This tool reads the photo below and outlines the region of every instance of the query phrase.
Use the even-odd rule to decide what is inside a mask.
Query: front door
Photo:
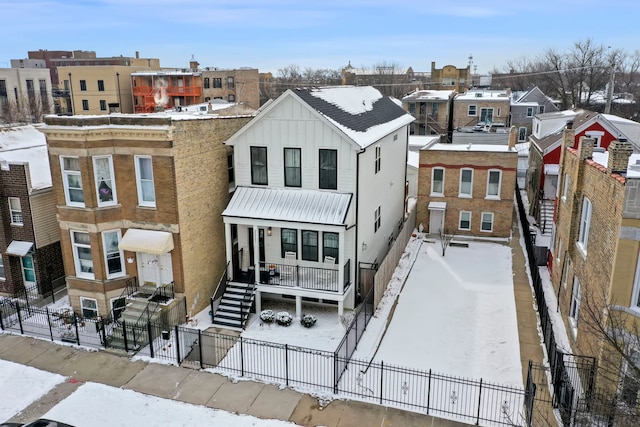
[[[265,262],[265,256],[264,233],[264,229],[260,228],[259,231],[259,262]],[[253,263],[254,261],[254,239],[253,228],[249,228],[249,242],[250,262]]]
[[[440,234],[443,227],[444,214],[444,210],[433,210],[433,209],[429,211],[430,215],[429,228],[429,234]]]
[[[141,285],[152,285],[156,287],[159,287],[163,285],[170,284],[173,280],[172,265],[170,253],[159,255],[137,252],[137,258],[139,263],[138,266],[139,281]]]
[[[36,283],[36,279],[34,266],[33,259],[31,255],[26,255],[21,258],[22,268],[24,283],[25,287],[30,287],[28,286],[33,285]]]

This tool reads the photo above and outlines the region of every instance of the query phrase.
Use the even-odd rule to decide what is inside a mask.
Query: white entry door
[[[171,257],[170,253],[159,255],[137,252],[139,280],[140,285],[153,285],[157,287],[164,285],[169,284],[173,281],[173,277]]]
[[[429,234],[439,234],[443,227],[444,223],[444,210],[429,210],[430,215],[429,228]]]

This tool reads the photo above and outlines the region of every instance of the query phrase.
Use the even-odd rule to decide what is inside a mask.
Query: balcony
[[[196,97],[202,95],[202,87],[198,86],[186,86],[175,85],[171,86],[167,86],[165,89],[167,96],[192,96]],[[153,97],[154,93],[158,92],[158,88],[151,86],[133,86],[133,95],[136,96]]]

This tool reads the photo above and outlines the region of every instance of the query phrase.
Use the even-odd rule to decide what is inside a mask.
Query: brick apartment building
[[[220,214],[229,200],[229,169],[231,150],[222,143],[251,119],[251,115],[225,115],[224,111],[216,110],[214,115],[187,113],[131,115],[48,117],[41,130],[47,137],[55,198],[57,202],[59,223],[69,299],[75,311],[86,317],[104,316],[124,305],[123,290],[130,279],[135,277],[140,285],[156,289],[171,287],[177,296],[186,296],[188,313],[196,313],[206,306],[225,267],[224,225]]]
[[[513,194],[515,186],[517,163],[517,153],[512,142],[508,145],[454,144],[435,143],[421,148],[418,174],[417,223],[422,223],[425,230],[432,234],[439,234],[442,229],[449,234],[488,237],[509,237],[511,233],[513,206]]]

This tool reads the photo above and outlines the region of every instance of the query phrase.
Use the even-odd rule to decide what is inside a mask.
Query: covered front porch
[[[223,214],[226,230],[226,251],[229,264],[229,282],[254,284],[256,297],[256,310],[260,312],[262,296],[268,294],[296,300],[296,315],[300,318],[302,302],[306,300],[316,303],[337,305],[339,314],[343,314],[344,308],[353,308],[354,302],[352,279],[354,275],[354,266],[351,260],[355,229],[347,225],[347,216],[351,195],[337,193],[295,189],[278,189],[239,187]]]

